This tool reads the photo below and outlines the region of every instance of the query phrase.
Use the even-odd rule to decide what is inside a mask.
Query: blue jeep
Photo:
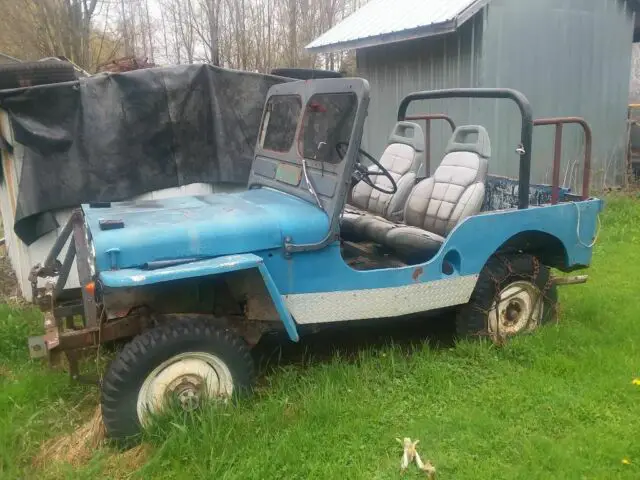
[[[420,92],[407,96],[400,105],[398,120],[380,160],[359,149],[370,95],[365,79],[323,79],[277,84],[268,93],[247,189],[242,192],[160,200],[83,205],[74,215],[44,264],[35,267],[32,276],[36,300],[45,312],[45,335],[28,339],[33,356],[67,354],[73,378],[80,379],[78,360],[81,350],[122,339],[126,340],[101,380],[103,417],[109,436],[122,439],[137,434],[154,412],[173,399],[186,409],[195,408],[204,397],[225,399],[251,389],[255,375],[250,351],[264,332],[283,329],[294,343],[310,327],[378,318],[397,323],[399,317],[451,308],[456,310],[456,327],[460,337],[485,336],[498,344],[517,334],[528,332],[555,318],[556,285],[584,282],[585,276],[551,276],[551,267],[566,273],[589,266],[602,200],[573,196],[554,185],[552,202],[529,206],[535,192],[529,183],[533,122],[530,105],[520,92],[502,89],[466,89]],[[423,169],[428,147],[419,123],[407,120],[406,110],[412,101],[463,97],[511,99],[522,112],[522,139],[516,150],[520,160],[520,178],[512,184],[517,200],[494,211],[488,171],[492,153],[489,135],[483,126],[465,125],[454,129],[443,158],[432,176]],[[77,306],[60,295],[75,257],[82,286],[82,300]],[[62,263],[56,260],[69,236],[74,237]],[[41,287],[37,279],[58,277]]]

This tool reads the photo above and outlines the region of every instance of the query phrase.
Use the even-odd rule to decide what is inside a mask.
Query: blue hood
[[[112,269],[112,256],[116,258],[117,268],[139,267],[148,262],[188,258],[204,258],[232,254],[255,252],[281,247],[286,236],[291,237],[295,243],[312,243],[321,241],[328,233],[329,221],[327,215],[316,206],[290,195],[266,187],[236,193],[115,203],[108,208],[93,208],[83,205],[86,222],[90,230],[95,250],[96,269],[100,271]],[[125,227],[112,230],[100,230],[99,220],[122,220]]]

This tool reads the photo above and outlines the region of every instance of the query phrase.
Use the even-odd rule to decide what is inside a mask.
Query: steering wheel
[[[358,151],[359,155],[363,156],[373,163],[380,170],[370,170],[358,160],[356,162],[355,168],[352,175],[353,179],[356,183],[362,181],[374,189],[382,193],[389,194],[395,194],[397,191],[397,185],[395,181],[388,170],[380,164],[381,163],[361,148],[359,148]],[[388,178],[392,186],[392,190],[388,190],[373,182],[370,177],[383,175]],[[338,142],[335,147],[338,155],[342,161],[345,155],[349,144],[346,142]]]

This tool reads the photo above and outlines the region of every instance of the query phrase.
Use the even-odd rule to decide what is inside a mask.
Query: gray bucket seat
[[[382,193],[364,182],[359,183],[352,189],[350,204],[345,207],[341,223],[342,234],[349,237],[365,235],[365,230],[369,218],[377,216],[394,221],[401,221],[405,204],[410,193],[415,184],[418,171],[424,162],[425,148],[423,131],[417,123],[403,121],[396,124],[385,149],[379,161],[390,173],[397,185],[397,190],[394,194]],[[388,178],[383,175],[372,177],[373,184],[380,185],[383,189],[392,190],[392,185]],[[378,168],[372,165],[371,170]]]
[[[411,262],[425,261],[436,254],[446,237],[459,222],[468,217],[479,213],[482,207],[485,193],[485,183],[488,171],[488,161],[491,155],[490,137],[483,126],[461,126],[455,130],[446,148],[444,158],[432,177],[422,180],[412,188],[404,206],[402,223],[393,222],[388,219],[371,215],[362,216],[358,226],[361,233],[369,240],[390,248],[400,257]]]
[[[491,155],[490,137],[483,126],[461,126],[456,129],[446,149],[444,158],[432,177],[422,180],[412,190],[405,205],[403,223],[387,230],[383,243],[401,257],[419,261],[428,259],[436,253],[448,235],[460,221],[481,211],[485,193],[485,183],[488,171],[488,161]]]

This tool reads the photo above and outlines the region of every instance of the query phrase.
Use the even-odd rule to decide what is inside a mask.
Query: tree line
[[[34,60],[51,56],[64,56],[91,73],[97,71],[100,65],[121,57],[145,58],[158,65],[193,63],[208,63],[231,68],[265,73],[276,67],[326,68],[351,71],[355,68],[353,56],[346,52],[316,55],[303,50],[306,45],[364,4],[367,0],[0,0],[0,52],[24,60]]]

